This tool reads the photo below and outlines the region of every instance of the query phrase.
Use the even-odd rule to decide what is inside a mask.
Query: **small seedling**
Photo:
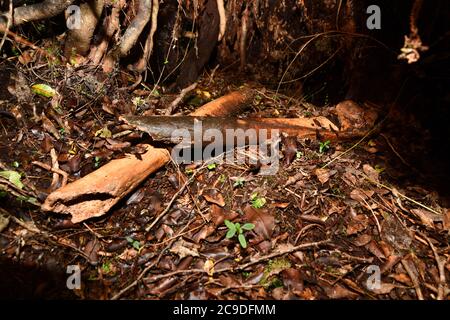
[[[300,159],[303,155],[303,152],[301,151],[297,151],[296,154],[296,159]]]
[[[217,166],[217,164],[215,163],[211,163],[207,165],[207,169],[211,171],[215,169]]]
[[[225,220],[224,222],[228,229],[226,236],[229,239],[237,235],[241,247],[245,249],[247,246],[247,242],[244,233],[244,231],[249,231],[253,229],[254,229],[255,225],[251,223],[245,223],[245,224],[241,226],[240,223],[233,223],[228,220]]]
[[[94,168],[98,168],[99,167],[101,162],[101,158],[97,156],[95,156],[94,159]]]
[[[225,174],[221,174],[219,177],[218,181],[221,183],[224,183],[226,180],[226,175]]]
[[[259,197],[257,192],[256,192],[252,194],[250,198],[252,205],[253,208],[259,209],[263,207],[266,203],[266,199],[263,197]]]
[[[320,143],[319,148],[319,153],[323,153],[329,149],[330,147],[330,140],[326,140],[328,141],[322,142]]]
[[[140,250],[141,246],[140,242],[131,238],[132,237],[126,237],[126,239],[128,242],[128,243],[132,245],[132,247],[136,249],[136,250]]]
[[[238,177],[234,183],[233,186],[234,188],[243,187],[245,180],[243,178],[239,177]]]

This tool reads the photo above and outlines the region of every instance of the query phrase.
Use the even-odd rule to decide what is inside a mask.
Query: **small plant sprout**
[[[234,183],[233,186],[235,188],[243,187],[245,180],[243,178],[239,177],[237,178],[236,179]]]
[[[233,223],[228,220],[225,220],[224,222],[228,229],[226,236],[227,239],[230,239],[237,235],[239,243],[240,243],[241,247],[245,249],[247,246],[247,242],[244,233],[245,231],[249,231],[253,229],[254,229],[255,225],[251,223],[245,223],[245,224],[241,226],[240,223]]]
[[[296,159],[300,159],[303,155],[303,152],[301,151],[297,151],[296,154]]]
[[[330,140],[328,140],[324,142],[320,142],[319,147],[319,153],[323,153],[329,149],[330,147]]]
[[[216,169],[217,165],[216,163],[211,163],[207,165],[207,169],[211,171],[215,169]]]
[[[266,199],[263,197],[259,197],[257,191],[250,196],[251,204],[252,202],[252,207],[258,209],[262,208],[266,203]]]
[[[134,248],[137,250],[140,250],[141,249],[141,245],[139,241],[135,240],[134,239],[130,237],[126,237],[127,242]]]

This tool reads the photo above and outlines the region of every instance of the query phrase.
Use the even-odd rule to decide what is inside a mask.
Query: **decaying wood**
[[[99,169],[82,178],[59,189],[51,193],[45,201],[42,207],[43,210],[56,212],[60,213],[71,214],[73,223],[77,223],[93,217],[97,217],[103,215],[114,205],[137,186],[149,175],[164,165],[169,161],[170,157],[169,153],[165,149],[155,148],[146,144],[147,151],[141,155],[141,160],[132,155],[128,155],[124,158],[113,160]]]
[[[314,139],[319,136],[326,140],[336,140],[339,136],[339,131],[338,127],[325,117],[303,118],[285,119],[287,118],[250,118],[244,119],[228,117],[220,117],[166,116],[124,116],[123,119],[129,124],[134,126],[140,130],[149,133],[153,140],[175,143],[181,142],[181,138],[179,135],[180,130],[188,130],[191,137],[195,135],[201,134],[202,138],[202,142],[210,142],[203,137],[204,132],[212,129],[219,130],[223,137],[227,135],[227,130],[232,130],[240,132],[244,132],[250,129],[258,138],[261,130],[267,130],[267,140],[272,137],[272,130],[277,130],[290,136],[297,136],[303,138],[310,138]],[[202,132],[196,132],[195,127],[200,128],[200,123]],[[263,142],[259,140],[253,142]]]
[[[309,118],[248,118],[244,119],[229,117],[176,116],[178,117],[160,116],[126,116],[122,117],[126,122],[140,130],[149,133],[153,140],[175,143],[190,142],[181,134],[181,130],[188,130],[192,144],[195,139],[202,139],[202,143],[212,142],[209,137],[205,137],[204,133],[209,130],[219,130],[223,138],[227,137],[227,131],[231,130],[243,133],[249,138],[252,132],[259,139],[252,139],[253,143],[262,143],[261,138],[272,139],[272,130],[278,130],[278,133],[306,139],[329,140],[333,141],[351,139],[364,136],[374,125],[377,116],[374,112],[365,110],[352,101],[348,100],[337,105],[335,109],[339,123],[334,123],[325,117],[321,116]],[[260,136],[260,130],[266,130],[266,134]],[[233,141],[226,141],[222,139],[224,143],[236,143]],[[246,144],[250,141],[240,140]]]
[[[103,215],[115,204],[129,193],[153,172],[165,165],[169,161],[170,156],[167,150],[146,145],[147,150],[139,160],[136,156],[128,155],[124,158],[113,160],[92,173],[53,192],[49,195],[42,206],[43,210],[66,214],[71,214],[73,223],[77,223],[93,217],[98,217]],[[250,90],[246,89],[241,92],[235,92],[211,102],[198,109],[191,115],[206,116],[210,115],[221,116],[230,115],[241,110],[243,105],[251,95]]]
[[[229,116],[235,114],[237,114],[246,108],[247,108],[247,104],[251,102],[253,98],[253,90],[249,88],[243,88],[243,89],[236,91],[230,93],[226,95],[212,101],[204,105],[200,108],[190,114],[192,116]]]

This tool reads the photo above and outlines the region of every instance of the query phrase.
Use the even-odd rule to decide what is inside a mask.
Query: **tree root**
[[[91,0],[86,3],[80,4],[81,18],[81,24],[79,29],[73,29],[68,32],[65,45],[64,52],[65,57],[69,59],[75,53],[84,56],[88,54],[90,47],[91,40],[102,13],[104,4],[103,0]]]
[[[46,0],[36,4],[18,7],[14,9],[13,20],[13,26],[17,26],[27,22],[45,19],[53,17],[64,11],[64,10],[74,2],[74,0]],[[3,23],[0,22],[0,30]]]
[[[136,43],[144,28],[147,24],[150,19],[151,13],[152,4],[152,0],[140,0],[139,3],[138,13],[132,21],[123,35],[120,43],[118,48],[119,52],[119,57],[123,57],[127,56],[129,52]]]

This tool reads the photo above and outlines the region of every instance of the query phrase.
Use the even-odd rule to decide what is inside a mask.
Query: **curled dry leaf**
[[[207,201],[211,203],[213,203],[221,207],[223,207],[225,206],[225,202],[223,197],[221,193],[218,190],[214,189],[208,189],[203,191],[202,195],[205,199]]]
[[[393,289],[397,287],[396,285],[388,283],[381,283],[379,287],[376,287],[369,290],[374,293],[379,295],[384,294],[389,294]]]
[[[358,294],[357,294],[338,284],[337,285],[331,286],[325,286],[323,287],[325,291],[325,292],[330,299],[354,299],[358,297]]]
[[[367,234],[363,234],[359,236],[352,242],[357,246],[365,246],[367,244],[372,240],[372,236],[371,236]]]
[[[335,170],[331,170],[324,168],[319,168],[315,170],[315,174],[320,182],[323,184],[327,182],[330,178],[332,176],[338,172]]]
[[[214,273],[214,264],[215,266],[214,260],[211,259],[207,259],[204,264],[203,269],[210,277],[212,277]]]
[[[273,231],[275,227],[275,218],[271,215],[265,210],[261,209],[256,209],[250,206],[246,206],[244,210],[245,215],[244,216],[244,221],[252,223],[255,225],[254,232],[259,235],[266,239],[270,239],[272,237]]]
[[[375,191],[369,190],[355,189],[350,193],[350,197],[354,200],[359,202],[363,202],[366,201],[373,196],[374,192]]]
[[[364,230],[368,227],[369,221],[368,217],[364,215],[356,215],[349,223],[346,230],[348,236],[349,235],[355,234]]]
[[[433,218],[432,216],[428,214],[428,212],[422,209],[411,209],[410,211],[414,214],[419,217],[422,223],[423,224],[431,228],[434,228]]]
[[[373,168],[373,167],[368,164],[364,164],[363,167],[363,172],[372,180],[378,183],[379,183],[379,172]]]
[[[180,238],[180,239],[173,244],[171,249],[169,251],[176,254],[182,259],[188,256],[198,257],[199,255],[198,251],[198,247],[196,244],[190,243]]]

